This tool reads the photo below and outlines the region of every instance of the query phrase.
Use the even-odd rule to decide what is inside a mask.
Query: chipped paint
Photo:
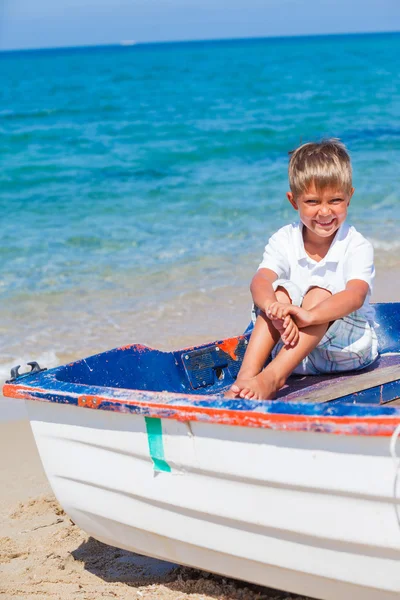
[[[218,397],[188,396],[166,392],[153,392],[123,389],[115,390],[103,388],[102,393],[80,395],[69,390],[58,391],[45,388],[14,384],[7,384],[4,394],[11,397],[73,405],[82,408],[137,414],[157,418],[173,419],[184,422],[197,421],[236,426],[268,428],[276,430],[297,431],[309,431],[347,435],[391,436],[400,422],[400,408],[380,406],[348,404],[339,404],[335,405],[290,403],[275,401],[229,400]],[[120,397],[115,397],[116,391]]]
[[[218,347],[224,352],[229,355],[232,359],[236,361],[237,360],[236,351],[238,345],[241,338],[239,337],[235,337],[233,338],[229,338],[217,344]]]
[[[144,345],[140,344],[130,344],[116,348],[116,350],[124,351],[133,349],[138,352],[142,352],[144,351],[151,350],[150,348]]]
[[[399,380],[394,381],[324,403],[303,403],[307,390],[322,391],[331,385],[331,381],[345,379],[346,375],[330,375],[294,378],[279,393],[276,401],[259,401],[223,398],[222,392],[233,382],[231,368],[238,368],[249,334],[174,352],[162,352],[137,344],[129,345],[43,372],[29,375],[4,385],[3,392],[5,396],[33,401],[51,402],[61,405],[66,404],[82,408],[143,415],[152,418],[171,419],[184,422],[197,421],[231,426],[265,428],[288,431],[320,432],[345,435],[391,436],[400,423],[400,407],[387,405],[395,398],[400,396],[399,304],[381,305],[380,347],[387,353],[373,369],[385,366],[399,366]],[[221,361],[219,369],[224,371],[224,378],[215,377],[213,383],[193,392],[182,362],[182,357],[191,350],[203,350],[206,354],[218,347],[226,355],[227,361]],[[363,371],[356,375],[363,378]],[[211,362],[211,368],[215,370],[215,364]]]

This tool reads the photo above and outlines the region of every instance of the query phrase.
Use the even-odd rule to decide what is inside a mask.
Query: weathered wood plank
[[[342,378],[338,381],[332,380],[328,388],[318,389],[314,389],[307,392],[307,389],[304,390],[304,395],[299,395],[295,401],[303,402],[322,403],[337,399],[350,394],[367,390],[393,381],[400,380],[400,366],[396,365],[374,370],[375,371],[364,373],[360,373],[356,375],[350,375],[343,380]]]

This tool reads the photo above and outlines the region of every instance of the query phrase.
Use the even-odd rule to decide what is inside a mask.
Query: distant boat
[[[400,600],[400,303],[376,305],[380,357],[370,368],[354,373],[290,378],[274,402],[224,398],[222,392],[234,382],[252,329],[240,336],[173,352],[163,352],[136,344],[117,349],[45,371],[32,361],[30,374],[19,374],[17,367],[12,370],[12,378],[4,387],[4,396],[25,399],[35,439],[48,478],[58,500],[72,520],[90,535],[113,546],[291,592],[325,600]]]
[[[132,46],[137,44],[138,43],[134,40],[122,40],[120,43],[121,46]]]

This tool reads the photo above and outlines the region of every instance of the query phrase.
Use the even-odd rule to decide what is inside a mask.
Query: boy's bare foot
[[[240,388],[238,387],[234,384],[229,390],[224,393],[224,397],[228,399],[232,399],[241,397],[239,395]],[[235,391],[232,389],[237,387],[237,390],[239,391]]]
[[[245,383],[255,377],[256,373],[249,372],[244,375],[240,374],[228,391],[224,393],[224,397],[229,399],[238,398],[240,397],[240,391]]]
[[[271,373],[265,370],[263,372],[249,379],[235,382],[231,388],[231,391],[236,395],[232,397],[239,398],[261,400],[273,399],[281,386]]]

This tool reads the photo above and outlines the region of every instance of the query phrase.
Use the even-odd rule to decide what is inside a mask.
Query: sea
[[[250,297],[248,287],[269,236],[281,226],[297,218],[286,198],[288,153],[302,142],[336,136],[348,146],[353,162],[355,192],[350,209],[350,221],[374,244],[378,269],[400,266],[400,69],[400,33],[254,39],[93,47],[0,53],[0,125],[1,147],[0,194],[0,382],[7,378],[11,367],[34,359],[47,368],[124,344],[139,342],[165,349],[241,333],[249,320]]]

